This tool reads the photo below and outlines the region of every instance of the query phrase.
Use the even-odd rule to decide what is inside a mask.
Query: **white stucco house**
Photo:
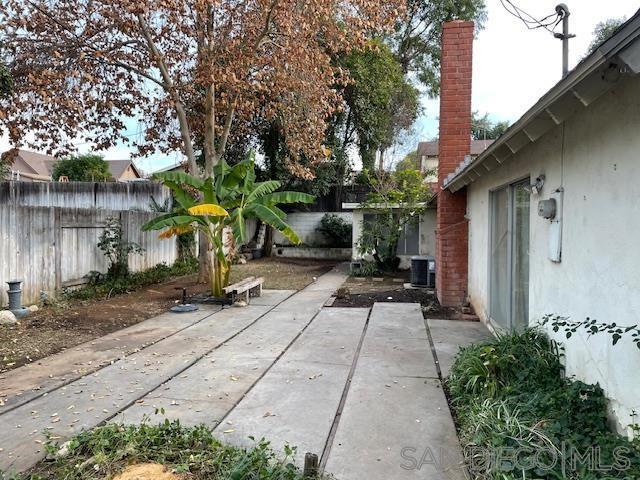
[[[421,255],[426,256],[435,256],[435,243],[436,213],[435,204],[422,205],[425,209],[416,222],[405,225],[404,230],[401,235],[397,249],[397,254],[400,259],[400,269],[406,269],[410,267],[411,256]],[[342,203],[343,209],[352,210],[352,260],[374,260],[360,254],[359,242],[363,229],[367,227],[367,223],[375,221],[376,210],[364,208],[361,203]]]
[[[466,220],[468,224],[468,269],[466,281],[467,296],[479,317],[496,331],[506,331],[536,324],[547,314],[561,315],[577,321],[590,317],[602,322],[628,326],[639,325],[640,305],[640,91],[640,11],[550,90],[496,141],[476,157],[459,158],[457,167],[446,176],[441,186],[443,193],[466,196]],[[624,431],[639,418],[633,414],[640,412],[640,350],[627,334],[614,347],[611,335],[604,333],[591,336],[580,330],[568,340],[562,332],[548,331],[564,345],[567,374],[589,383],[599,383],[610,400],[612,418],[619,431]]]

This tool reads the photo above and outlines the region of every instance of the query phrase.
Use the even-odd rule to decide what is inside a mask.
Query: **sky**
[[[488,11],[488,19],[483,30],[478,32],[474,43],[473,64],[472,110],[483,114],[488,113],[492,120],[514,122],[556,83],[560,80],[562,73],[562,42],[545,29],[528,30],[524,23],[507,12],[498,0],[486,0]],[[569,20],[570,32],[577,36],[569,41],[569,68],[573,68],[585,54],[592,39],[592,33],[597,23],[609,18],[630,18],[640,7],[638,0],[565,0],[570,12]],[[439,100],[424,99],[424,112],[414,127],[413,144],[409,142],[396,152],[398,156],[414,149],[416,140],[431,140],[438,135]],[[538,19],[554,13],[558,0],[511,0],[516,6]]]
[[[487,0],[488,17],[484,29],[478,32],[474,44],[472,109],[482,114],[488,113],[492,120],[514,122],[561,78],[561,42],[544,29],[530,30],[518,19],[506,12],[499,0]],[[639,0],[564,0],[570,11],[570,33],[577,35],[570,42],[570,68],[574,67],[585,53],[592,38],[592,33],[597,23],[608,18],[631,17],[640,7]],[[391,156],[396,161],[415,148],[418,141],[431,140],[438,135],[438,100],[424,98],[422,116],[417,120],[413,130],[404,143],[396,147]],[[511,0],[514,4],[536,18],[542,18],[554,13],[558,0]],[[148,172],[178,163],[182,156],[177,152],[172,155],[155,155],[145,159],[134,159],[136,165]],[[101,153],[108,159],[130,159],[130,150],[125,144]],[[125,134],[135,138],[137,121],[132,118]],[[6,137],[0,137],[0,152],[10,148]],[[80,153],[93,151],[91,144],[78,144]]]

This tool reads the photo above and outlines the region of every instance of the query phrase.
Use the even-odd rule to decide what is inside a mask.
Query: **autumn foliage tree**
[[[3,46],[1,62],[8,66],[13,82],[10,96],[0,99],[0,125],[7,128],[12,143],[23,144],[27,133],[35,135],[35,146],[62,154],[73,152],[72,144],[79,136],[99,150],[132,141],[126,134],[126,119],[137,118],[144,133],[133,140],[141,154],[181,150],[186,156],[191,173],[210,178],[232,139],[249,136],[256,121],[277,121],[283,130],[289,155],[285,165],[295,175],[312,178],[314,165],[326,154],[322,148],[326,120],[340,104],[339,91],[332,87],[348,80],[345,72],[331,63],[334,54],[364,45],[369,37],[391,28],[404,6],[404,1],[350,0],[164,0],[158,3],[129,0],[5,0],[0,11],[0,40]],[[201,282],[204,278],[207,241],[201,242]],[[202,156],[204,168],[200,170],[195,159]],[[302,155],[306,163],[297,162]]]
[[[80,135],[100,149],[134,141],[140,153],[182,150],[193,173],[197,173],[197,145],[201,145],[205,177],[213,175],[213,167],[224,155],[231,135],[244,135],[256,118],[279,119],[286,137],[289,169],[301,176],[312,176],[312,169],[296,162],[297,154],[304,153],[307,160],[320,160],[326,120],[340,103],[334,84],[347,81],[345,72],[330,63],[334,53],[363,45],[367,38],[390,28],[403,9],[404,1],[348,0],[165,0],[161,2],[143,2],[131,0],[6,0],[0,13],[0,36],[5,48],[4,59],[13,79],[13,91],[7,99],[0,100],[0,120],[15,144],[23,142],[27,132],[34,134],[36,145],[63,154]],[[125,135],[125,118],[139,118],[143,135],[133,140]]]

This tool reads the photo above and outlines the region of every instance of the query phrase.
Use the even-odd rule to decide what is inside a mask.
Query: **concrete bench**
[[[228,297],[230,297],[232,303],[234,303],[243,296],[248,305],[250,297],[262,296],[262,285],[264,282],[264,277],[259,277],[257,278],[252,276],[244,279],[241,281],[224,288],[224,291]]]

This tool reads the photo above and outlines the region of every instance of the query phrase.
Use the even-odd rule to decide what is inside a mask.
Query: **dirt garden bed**
[[[424,318],[446,319],[476,320],[477,316],[465,313],[458,309],[441,306],[436,298],[435,291],[431,289],[408,289],[403,285],[409,282],[409,271],[403,271],[382,277],[349,277],[333,303],[332,307],[370,307],[376,302],[396,302],[421,303]]]
[[[0,327],[0,373],[26,364],[68,348],[140,322],[164,312],[180,299],[181,292],[178,288],[186,287],[189,294],[204,292],[207,287],[196,282],[197,275],[189,275],[163,283],[149,286],[127,294],[120,295],[104,300],[77,300],[62,302],[59,306],[42,308],[12,327]],[[308,260],[265,258],[234,266],[231,277],[232,283],[248,276],[261,276],[265,278],[264,288],[299,290],[333,267],[336,262]]]

